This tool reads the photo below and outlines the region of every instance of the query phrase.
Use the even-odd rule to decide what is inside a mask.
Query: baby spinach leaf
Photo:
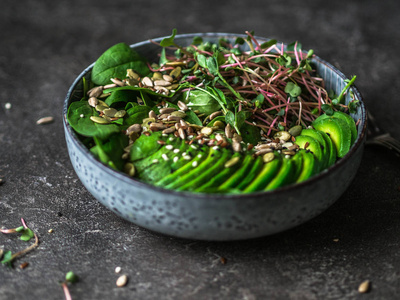
[[[162,133],[160,132],[153,132],[150,136],[142,135],[134,142],[131,148],[130,153],[130,159],[131,161],[135,161],[149,156],[156,152],[162,145],[158,144],[157,141],[161,139],[162,139]]]
[[[244,142],[247,143],[249,143],[255,145],[259,142],[261,138],[260,129],[259,127],[254,126],[247,123],[244,123],[244,124],[241,128],[242,137]]]
[[[111,93],[111,95],[106,98],[105,103],[111,107],[115,106],[117,103],[124,102],[130,102],[136,100],[137,93],[135,91],[127,90],[115,90],[115,91]]]
[[[197,110],[201,113],[208,115],[220,109],[220,105],[219,104],[209,93],[210,92],[205,92],[204,90],[197,89],[195,90],[188,91],[183,93],[183,99],[187,99],[185,101],[188,107],[192,109],[193,110]]]
[[[166,52],[165,48],[162,48],[159,61],[159,65],[162,66],[167,62],[168,62],[167,58],[166,57]]]
[[[99,85],[105,85],[110,83],[110,78],[126,78],[126,69],[133,69],[137,73],[143,76],[147,75],[150,71],[147,65],[146,59],[141,56],[134,50],[130,48],[126,43],[120,43],[113,46],[107,50],[99,57],[95,63],[92,71],[91,78],[93,83]]]
[[[204,68],[207,68],[207,60],[206,56],[202,54],[198,54],[197,57],[197,61],[200,66]]]
[[[103,140],[113,133],[119,132],[120,130],[119,126],[115,124],[98,124],[90,120],[90,116],[96,115],[93,110],[86,101],[79,101],[77,102],[73,102],[69,107],[67,115],[67,119],[71,127],[79,134],[86,137],[97,137]],[[83,115],[83,117],[80,116]]]
[[[171,36],[165,38],[160,42],[160,46],[164,47],[175,46],[174,38],[175,38],[177,31],[177,30],[175,27],[172,32]]]
[[[225,119],[226,123],[230,124],[232,127],[233,129],[235,126],[235,115],[232,111],[228,110],[225,116]]]
[[[122,170],[124,165],[124,161],[122,158],[124,151],[123,149],[128,145],[128,136],[121,134],[113,134],[108,141],[104,143],[100,140],[96,138],[94,138],[96,145],[89,150],[100,160],[100,161],[109,166],[113,168],[118,170]]]
[[[276,44],[278,42],[274,39],[272,39],[268,41],[261,44],[260,46],[262,49],[266,49]]]
[[[151,110],[151,108],[147,106],[138,105],[131,108],[127,110],[127,114],[128,116],[129,117],[124,120],[124,124],[128,126],[135,124],[142,124],[144,118],[147,118],[149,113]]]

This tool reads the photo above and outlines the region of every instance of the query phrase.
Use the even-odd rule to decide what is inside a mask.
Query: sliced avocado
[[[302,149],[295,155],[297,156],[301,156],[302,158],[302,166],[301,171],[296,180],[296,183],[298,183],[306,180],[311,177],[318,172],[319,167],[318,166],[318,162],[313,154],[307,150]]]
[[[227,190],[232,188],[236,188],[236,187],[242,178],[244,178],[252,166],[254,161],[254,158],[250,155],[246,155],[240,168],[225,181],[219,188],[219,190]]]
[[[186,183],[192,180],[204,172],[212,166],[218,161],[222,154],[222,152],[213,148],[211,148],[206,159],[201,162],[200,165],[193,166],[193,164],[192,163],[192,168],[187,170],[188,172],[183,173],[176,177],[174,181],[173,181],[165,187],[171,189],[180,189],[180,187],[186,185]],[[177,172],[179,171],[178,169]]]
[[[295,167],[296,167],[292,160],[292,159],[283,158],[282,160],[282,164],[278,172],[275,176],[264,189],[266,191],[272,190],[288,184],[292,183],[295,171]]]
[[[253,165],[248,173],[240,182],[237,186],[236,188],[240,190],[242,190],[246,188],[253,180],[259,173],[263,167],[264,163],[262,157],[260,156],[258,156],[254,161]]]
[[[264,189],[276,175],[280,169],[280,168],[282,161],[281,157],[275,156],[277,157],[273,160],[265,164],[254,180],[245,188],[243,192],[247,193],[259,191]]]
[[[350,149],[351,141],[351,132],[347,122],[341,119],[334,117],[329,118],[325,118],[321,120],[312,122],[312,126],[316,129],[327,133],[332,140],[336,148],[337,152],[337,156],[340,158],[345,156]]]
[[[319,131],[322,135],[325,141],[328,146],[329,150],[329,158],[327,167],[329,167],[335,163],[337,158],[337,151],[335,146],[332,141],[326,133],[322,131]]]
[[[320,171],[324,165],[326,160],[328,160],[328,158],[324,156],[323,151],[319,142],[314,138],[310,136],[302,135],[296,137],[295,144],[296,144],[302,149],[306,149],[312,152],[317,160],[318,162],[318,166],[321,168],[317,171]],[[307,146],[306,148],[306,144],[308,144]]]
[[[296,181],[300,175],[302,171],[303,167],[303,156],[297,153],[291,158],[295,166],[295,171],[293,174],[293,182],[297,182]]]
[[[194,169],[194,170],[188,173],[189,180],[184,184],[178,187],[177,190],[193,191],[205,183],[210,178],[220,173],[224,168],[225,163],[229,160],[232,154],[231,150],[223,149],[222,154],[218,159],[216,156],[208,162],[207,166],[205,160],[201,165],[197,167],[199,170]]]
[[[194,166],[199,165],[205,160],[208,156],[209,147],[205,146],[200,148],[197,155],[191,160],[189,161],[182,157],[182,159],[178,160],[177,164],[177,166],[179,161],[181,166],[174,172],[155,182],[154,185],[163,187],[167,188],[171,188],[168,186],[186,174],[194,168]]]
[[[326,142],[323,136],[324,132],[319,131],[314,129],[303,129],[300,135],[304,135],[312,137],[318,141],[321,147],[323,155],[323,160],[321,166],[321,170],[327,168],[329,164],[330,152],[329,146]]]
[[[223,170],[217,175],[209,179],[209,181],[203,185],[196,189],[196,192],[216,192],[219,186],[232,174],[241,166],[243,158],[241,154],[240,153],[236,153],[232,155],[231,159],[234,159],[235,157],[239,157],[240,159],[237,163],[232,166],[228,167],[227,167]]]
[[[340,111],[335,111],[332,116],[327,116],[329,115],[324,114],[317,118],[314,122],[317,122],[323,119],[327,118],[331,118],[333,117],[341,119],[347,122],[351,132],[351,145],[354,143],[357,137],[358,133],[357,134],[357,129],[355,125],[355,121],[353,119],[350,115]]]

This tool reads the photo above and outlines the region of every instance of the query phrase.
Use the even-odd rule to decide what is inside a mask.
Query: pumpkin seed
[[[154,80],[158,80],[163,79],[163,77],[162,73],[158,72],[154,72],[156,73],[153,73],[152,79]]]
[[[240,158],[241,157],[237,156],[235,157],[234,157],[229,160],[225,163],[224,167],[227,168],[234,166],[235,164],[239,162]]]
[[[138,85],[139,81],[140,80],[129,78],[127,78],[127,85],[131,86],[135,86]]]
[[[276,133],[275,132],[274,138],[277,139],[277,138],[286,142],[287,141],[291,139],[291,134],[289,132],[285,131],[280,131]]]
[[[117,112],[118,111],[114,108],[106,108],[108,109],[104,109],[103,112],[105,116],[110,117],[114,117]]]
[[[273,152],[268,152],[270,153],[267,153],[263,155],[263,159],[264,163],[267,163],[273,160],[274,160],[275,156]]]
[[[187,105],[183,102],[182,101],[178,101],[177,104],[179,108],[183,111],[187,111],[188,109]]]
[[[182,66],[186,64],[184,62],[176,61],[172,61],[170,62],[166,62],[165,65],[168,66]]]
[[[112,118],[103,114],[101,117],[111,123],[112,119]]]
[[[186,113],[179,111],[173,111],[172,113],[171,111],[171,116],[177,116],[175,117],[185,118],[187,116]]]
[[[144,77],[141,82],[142,82],[142,84],[148,87],[153,87],[154,85],[152,80],[148,77]]]
[[[128,78],[137,80],[141,77],[131,69],[127,69],[127,73],[126,77],[128,77]]]
[[[110,107],[106,106],[105,106],[101,104],[99,104],[95,106],[96,111],[101,112],[102,112]]]
[[[169,75],[162,75],[162,79],[168,82],[172,83],[174,79]]]
[[[120,110],[116,112],[114,116],[114,117],[119,118],[121,118],[125,116],[126,112],[125,110]]]
[[[179,86],[179,84],[175,83],[177,84],[172,84],[172,85],[165,87],[169,90],[176,90]]]
[[[88,104],[92,107],[96,107],[96,106],[98,103],[98,99],[95,97],[90,97],[88,100]]]
[[[181,68],[182,67],[178,66],[172,70],[169,75],[173,78],[175,79],[179,77],[181,74]]]
[[[91,116],[90,119],[91,120],[96,123],[101,124],[107,124],[112,123],[108,120],[107,120],[104,118],[96,116]]]
[[[209,136],[213,133],[213,129],[209,127],[204,127],[201,129],[201,133],[207,136]]]
[[[303,129],[301,125],[297,125],[295,126],[294,126],[288,130],[289,131],[287,132],[293,136],[297,136],[301,134],[302,130]]]
[[[135,174],[135,168],[133,164],[131,163],[126,163],[124,166],[124,172],[130,176],[133,177]]]
[[[226,126],[225,125],[222,121],[217,121],[213,124],[214,126],[212,127],[217,127],[218,129],[222,129]]]
[[[154,83],[155,86],[164,87],[172,85],[170,84],[172,83],[165,80],[155,80]]]

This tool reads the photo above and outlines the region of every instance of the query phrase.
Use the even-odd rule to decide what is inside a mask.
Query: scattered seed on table
[[[11,103],[5,103],[5,109],[9,110],[9,108],[10,110],[12,106]]]
[[[222,264],[226,264],[227,263],[227,259],[225,257],[221,257],[220,260]]]
[[[128,281],[128,277],[127,275],[123,275],[121,276],[117,279],[116,284],[118,287],[122,287],[126,285]]]
[[[48,232],[49,233],[53,233],[53,229],[49,229]]]
[[[122,268],[118,266],[118,267],[115,268],[115,273],[117,273],[117,274],[121,272]]]
[[[21,263],[19,267],[22,269],[24,269],[30,264],[28,262],[24,262],[22,263]]]
[[[36,124],[40,125],[42,124],[46,124],[50,123],[54,121],[54,118],[50,116],[46,117],[43,117],[36,121]]]
[[[366,293],[370,290],[370,286],[371,284],[369,280],[366,280],[360,284],[358,288],[358,291],[361,293]]]

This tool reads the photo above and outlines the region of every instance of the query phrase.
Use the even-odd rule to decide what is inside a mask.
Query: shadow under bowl
[[[222,194],[202,194],[169,190],[146,184],[108,167],[97,160],[82,143],[67,121],[67,111],[71,102],[80,100],[82,96],[82,77],[89,78],[93,63],[78,76],[68,91],[63,110],[63,122],[68,152],[74,169],[82,183],[91,194],[106,207],[121,217],[149,230],[176,237],[200,240],[227,241],[249,239],[274,234],[297,226],[320,214],[336,201],[348,187],[355,176],[361,161],[366,135],[366,109],[360,93],[355,86],[350,87],[356,99],[361,102],[356,113],[351,116],[356,120],[360,120],[358,124],[358,137],[347,155],[338,161],[334,165],[302,183],[286,186],[272,191],[238,195]],[[325,88],[339,94],[346,84],[344,74],[330,64],[315,56],[313,60],[319,75],[325,79]],[[225,38],[233,42],[238,37],[246,38],[247,36],[238,34],[214,33],[181,34],[175,37],[175,43],[184,46],[189,45],[195,36],[201,36],[203,41],[218,42],[218,38]],[[157,60],[157,54],[162,48],[149,41],[144,41],[130,46],[150,60]],[[261,44],[269,39],[256,37]],[[350,100],[349,94],[346,96],[346,105]],[[160,42],[163,38],[158,38],[153,41]]]

